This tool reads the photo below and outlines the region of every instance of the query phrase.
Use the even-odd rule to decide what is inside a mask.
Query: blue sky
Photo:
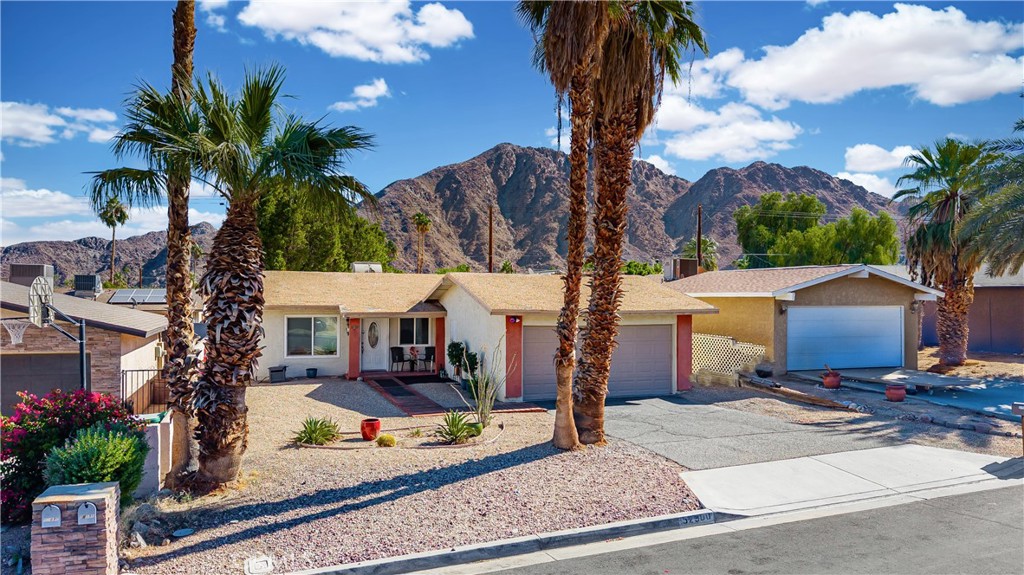
[[[891,194],[905,154],[948,134],[970,139],[1005,137],[1024,107],[1024,4],[1017,2],[894,3],[884,2],[697,2],[698,18],[707,33],[712,55],[695,59],[689,76],[667,88],[655,127],[648,131],[636,155],[691,181],[718,166],[742,167],[756,160],[814,167],[849,179],[881,194]],[[216,1],[199,3],[195,70],[214,73],[231,86],[237,86],[245,66],[278,63],[286,66],[290,110],[337,125],[356,125],[376,135],[377,148],[353,158],[349,170],[374,190],[441,165],[463,161],[501,142],[554,147],[555,104],[551,86],[530,64],[532,37],[517,21],[512,2],[373,3],[257,3]],[[172,2],[0,2],[0,84],[2,143],[2,243],[109,235],[84,202],[87,172],[117,166],[107,141],[119,128],[121,103],[141,79],[165,88],[170,80]],[[194,190],[192,221],[219,222],[224,211],[218,200],[197,186]],[[167,222],[162,209],[137,210],[119,237],[163,228]]]

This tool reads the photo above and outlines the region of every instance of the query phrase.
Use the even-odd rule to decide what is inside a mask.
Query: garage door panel
[[[826,363],[832,368],[900,367],[903,363],[903,311],[901,306],[828,306],[814,307],[792,306],[787,310],[787,369],[792,371],[822,369]]]
[[[558,346],[557,335],[552,327],[526,326],[523,330],[523,400],[532,400],[551,399],[555,398],[556,382],[553,359]]]

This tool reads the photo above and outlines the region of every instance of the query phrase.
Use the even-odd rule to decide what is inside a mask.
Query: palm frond
[[[159,204],[163,200],[166,189],[166,178],[164,173],[157,170],[147,169],[128,168],[124,167],[111,169],[99,172],[89,172],[92,176],[88,189],[90,202],[94,210],[99,211],[103,209],[109,199],[116,198],[130,207],[148,207]]]

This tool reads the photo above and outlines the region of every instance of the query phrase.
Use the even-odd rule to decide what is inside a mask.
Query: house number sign
[[[60,527],[61,523],[61,509],[56,505],[48,505],[43,508],[41,515],[42,517],[42,528],[47,528]]]
[[[89,525],[96,524],[97,520],[97,513],[96,506],[90,502],[85,502],[78,506],[78,525]]]

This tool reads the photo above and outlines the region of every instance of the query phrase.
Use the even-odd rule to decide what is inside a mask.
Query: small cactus
[[[397,443],[395,436],[390,434],[385,433],[378,436],[376,440],[377,447],[395,447]]]

